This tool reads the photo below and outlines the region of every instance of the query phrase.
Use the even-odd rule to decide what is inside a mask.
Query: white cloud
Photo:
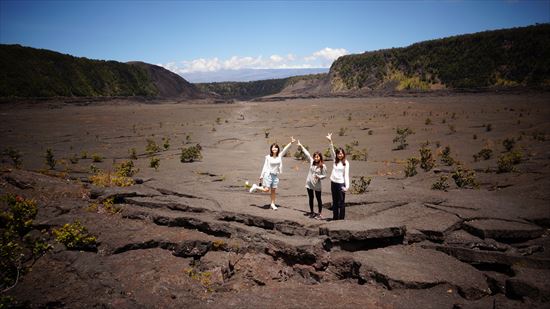
[[[313,57],[323,58],[327,60],[333,61],[335,60],[339,57],[348,54],[347,50],[342,48],[336,49],[328,48],[328,47],[313,53]]]
[[[279,69],[302,68],[307,68],[330,67],[333,61],[339,57],[348,54],[347,50],[342,48],[333,49],[328,47],[312,53],[311,55],[300,57],[290,53],[285,56],[274,54],[266,58],[261,56],[254,57],[246,56],[244,57],[234,56],[228,59],[222,60],[216,57],[207,59],[201,58],[188,61],[174,62],[159,65],[178,74],[197,72],[210,72],[222,70],[255,69]]]

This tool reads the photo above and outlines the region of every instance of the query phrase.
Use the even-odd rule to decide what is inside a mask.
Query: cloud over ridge
[[[255,57],[245,56],[236,56],[226,59],[220,59],[217,57],[207,59],[203,58],[173,62],[158,65],[178,74],[198,72],[214,72],[224,70],[255,69],[296,69],[319,68],[327,68],[339,57],[348,54],[347,50],[343,48],[332,48],[326,47],[307,56],[299,57],[293,54],[281,55],[274,54],[268,57],[259,56]]]

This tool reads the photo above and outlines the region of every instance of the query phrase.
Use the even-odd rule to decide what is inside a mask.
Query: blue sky
[[[0,0],[0,42],[49,49],[76,56],[107,60],[128,61],[138,60],[161,65],[179,73],[198,71],[214,71],[224,69],[257,68],[327,67],[340,55],[408,45],[421,41],[468,33],[550,22],[550,0],[538,1],[350,1],[136,1],[12,1]]]

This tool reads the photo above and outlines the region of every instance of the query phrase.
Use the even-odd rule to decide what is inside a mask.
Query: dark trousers
[[[345,193],[343,189],[346,185],[338,183],[332,182],[331,181],[332,204],[333,216],[333,220],[343,220],[345,217]]]
[[[321,195],[321,191],[315,191],[311,189],[307,188],[307,194],[308,192],[309,202],[310,212],[313,213],[314,211],[314,192],[318,205],[319,214],[321,214],[322,208],[322,202]]]

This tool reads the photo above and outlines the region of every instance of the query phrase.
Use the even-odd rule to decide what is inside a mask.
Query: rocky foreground
[[[278,217],[241,212],[221,211],[215,201],[189,192],[176,192],[157,187],[152,179],[142,180],[140,184],[124,188],[99,188],[89,184],[80,185],[76,181],[21,170],[3,169],[1,176],[1,190],[36,199],[39,205],[38,215],[34,222],[35,229],[47,231],[78,219],[99,240],[95,251],[70,250],[59,244],[36,261],[15,287],[6,293],[24,306],[55,308],[111,307],[115,308],[164,307],[300,307],[463,308],[544,308],[550,304],[550,244],[548,234],[549,213],[525,213],[523,218],[501,212],[497,215],[487,209],[448,205],[440,202],[399,204],[377,203],[366,220],[311,223],[307,224]],[[110,199],[118,211],[109,213],[101,204]],[[90,209],[90,203],[98,203],[100,209]]]

